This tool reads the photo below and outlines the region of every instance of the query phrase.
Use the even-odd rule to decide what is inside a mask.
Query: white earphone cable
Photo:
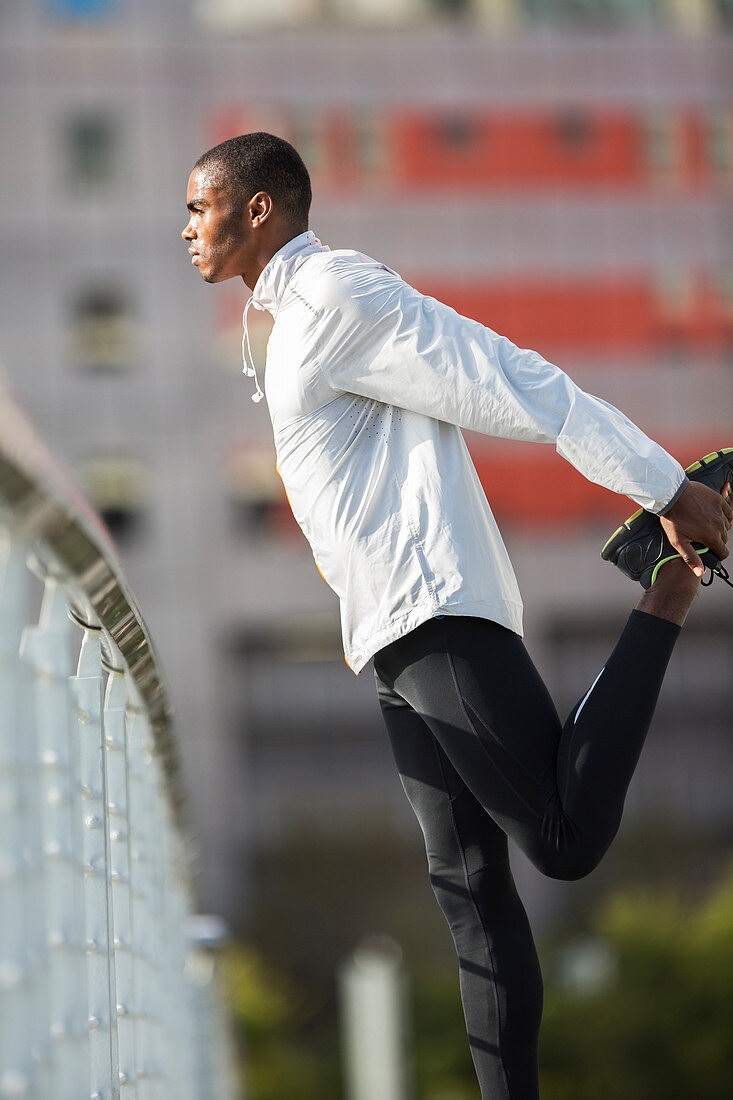
[[[251,398],[253,402],[258,403],[262,400],[264,394],[260,387],[256,372],[250,341],[247,323],[247,316],[249,309],[253,302],[253,296],[251,296],[245,306],[242,319],[243,326],[242,349],[243,372],[246,376],[255,378],[256,391]]]

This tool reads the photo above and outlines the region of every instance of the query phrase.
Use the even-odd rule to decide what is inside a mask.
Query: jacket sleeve
[[[590,481],[627,496],[649,511],[662,513],[673,503],[688,481],[680,464],[612,405],[581,390],[567,375],[536,352],[520,349],[498,334],[432,298],[424,296],[389,271],[367,267],[340,283],[325,310],[321,364],[331,386],[495,437],[549,443]]]

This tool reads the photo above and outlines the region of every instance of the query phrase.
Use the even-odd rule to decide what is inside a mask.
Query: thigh
[[[512,877],[506,835],[477,801],[420,715],[377,677],[380,703],[401,780],[424,835],[431,886],[451,930],[459,962],[460,988],[471,1052],[483,1096],[495,1100],[537,1098],[537,1042],[542,1009],[542,980],[530,927]]]
[[[430,621],[376,654],[375,670],[386,687],[412,707],[427,724],[457,772],[480,803],[523,848],[541,829],[541,822],[557,803],[557,752],[562,729],[555,707],[519,636],[495,623],[477,618],[450,617]]]
[[[376,676],[378,697],[401,782],[423,833],[432,876],[440,876],[450,867],[450,876],[462,875],[464,867],[470,873],[488,864],[507,865],[507,837],[473,798],[467,800],[460,796],[471,793],[421,715]],[[460,837],[455,807],[465,808],[460,816]],[[459,845],[463,850],[463,855],[457,855]]]

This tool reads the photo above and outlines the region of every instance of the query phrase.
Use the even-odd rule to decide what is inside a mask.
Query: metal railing
[[[0,1099],[63,1100],[127,1098],[138,1100],[231,1100],[235,1094],[231,1059],[216,986],[216,967],[196,924],[191,857],[192,844],[167,692],[147,628],[125,579],[114,547],[93,509],[47,450],[0,385]],[[44,586],[37,620],[28,625],[40,588]]]

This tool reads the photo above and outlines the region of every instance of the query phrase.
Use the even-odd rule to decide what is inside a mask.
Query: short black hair
[[[196,162],[195,168],[210,172],[215,183],[235,192],[244,204],[260,190],[269,194],[279,209],[297,227],[307,228],[312,195],[310,176],[302,158],[291,144],[280,137],[264,132],[253,132],[229,139],[208,150]]]

